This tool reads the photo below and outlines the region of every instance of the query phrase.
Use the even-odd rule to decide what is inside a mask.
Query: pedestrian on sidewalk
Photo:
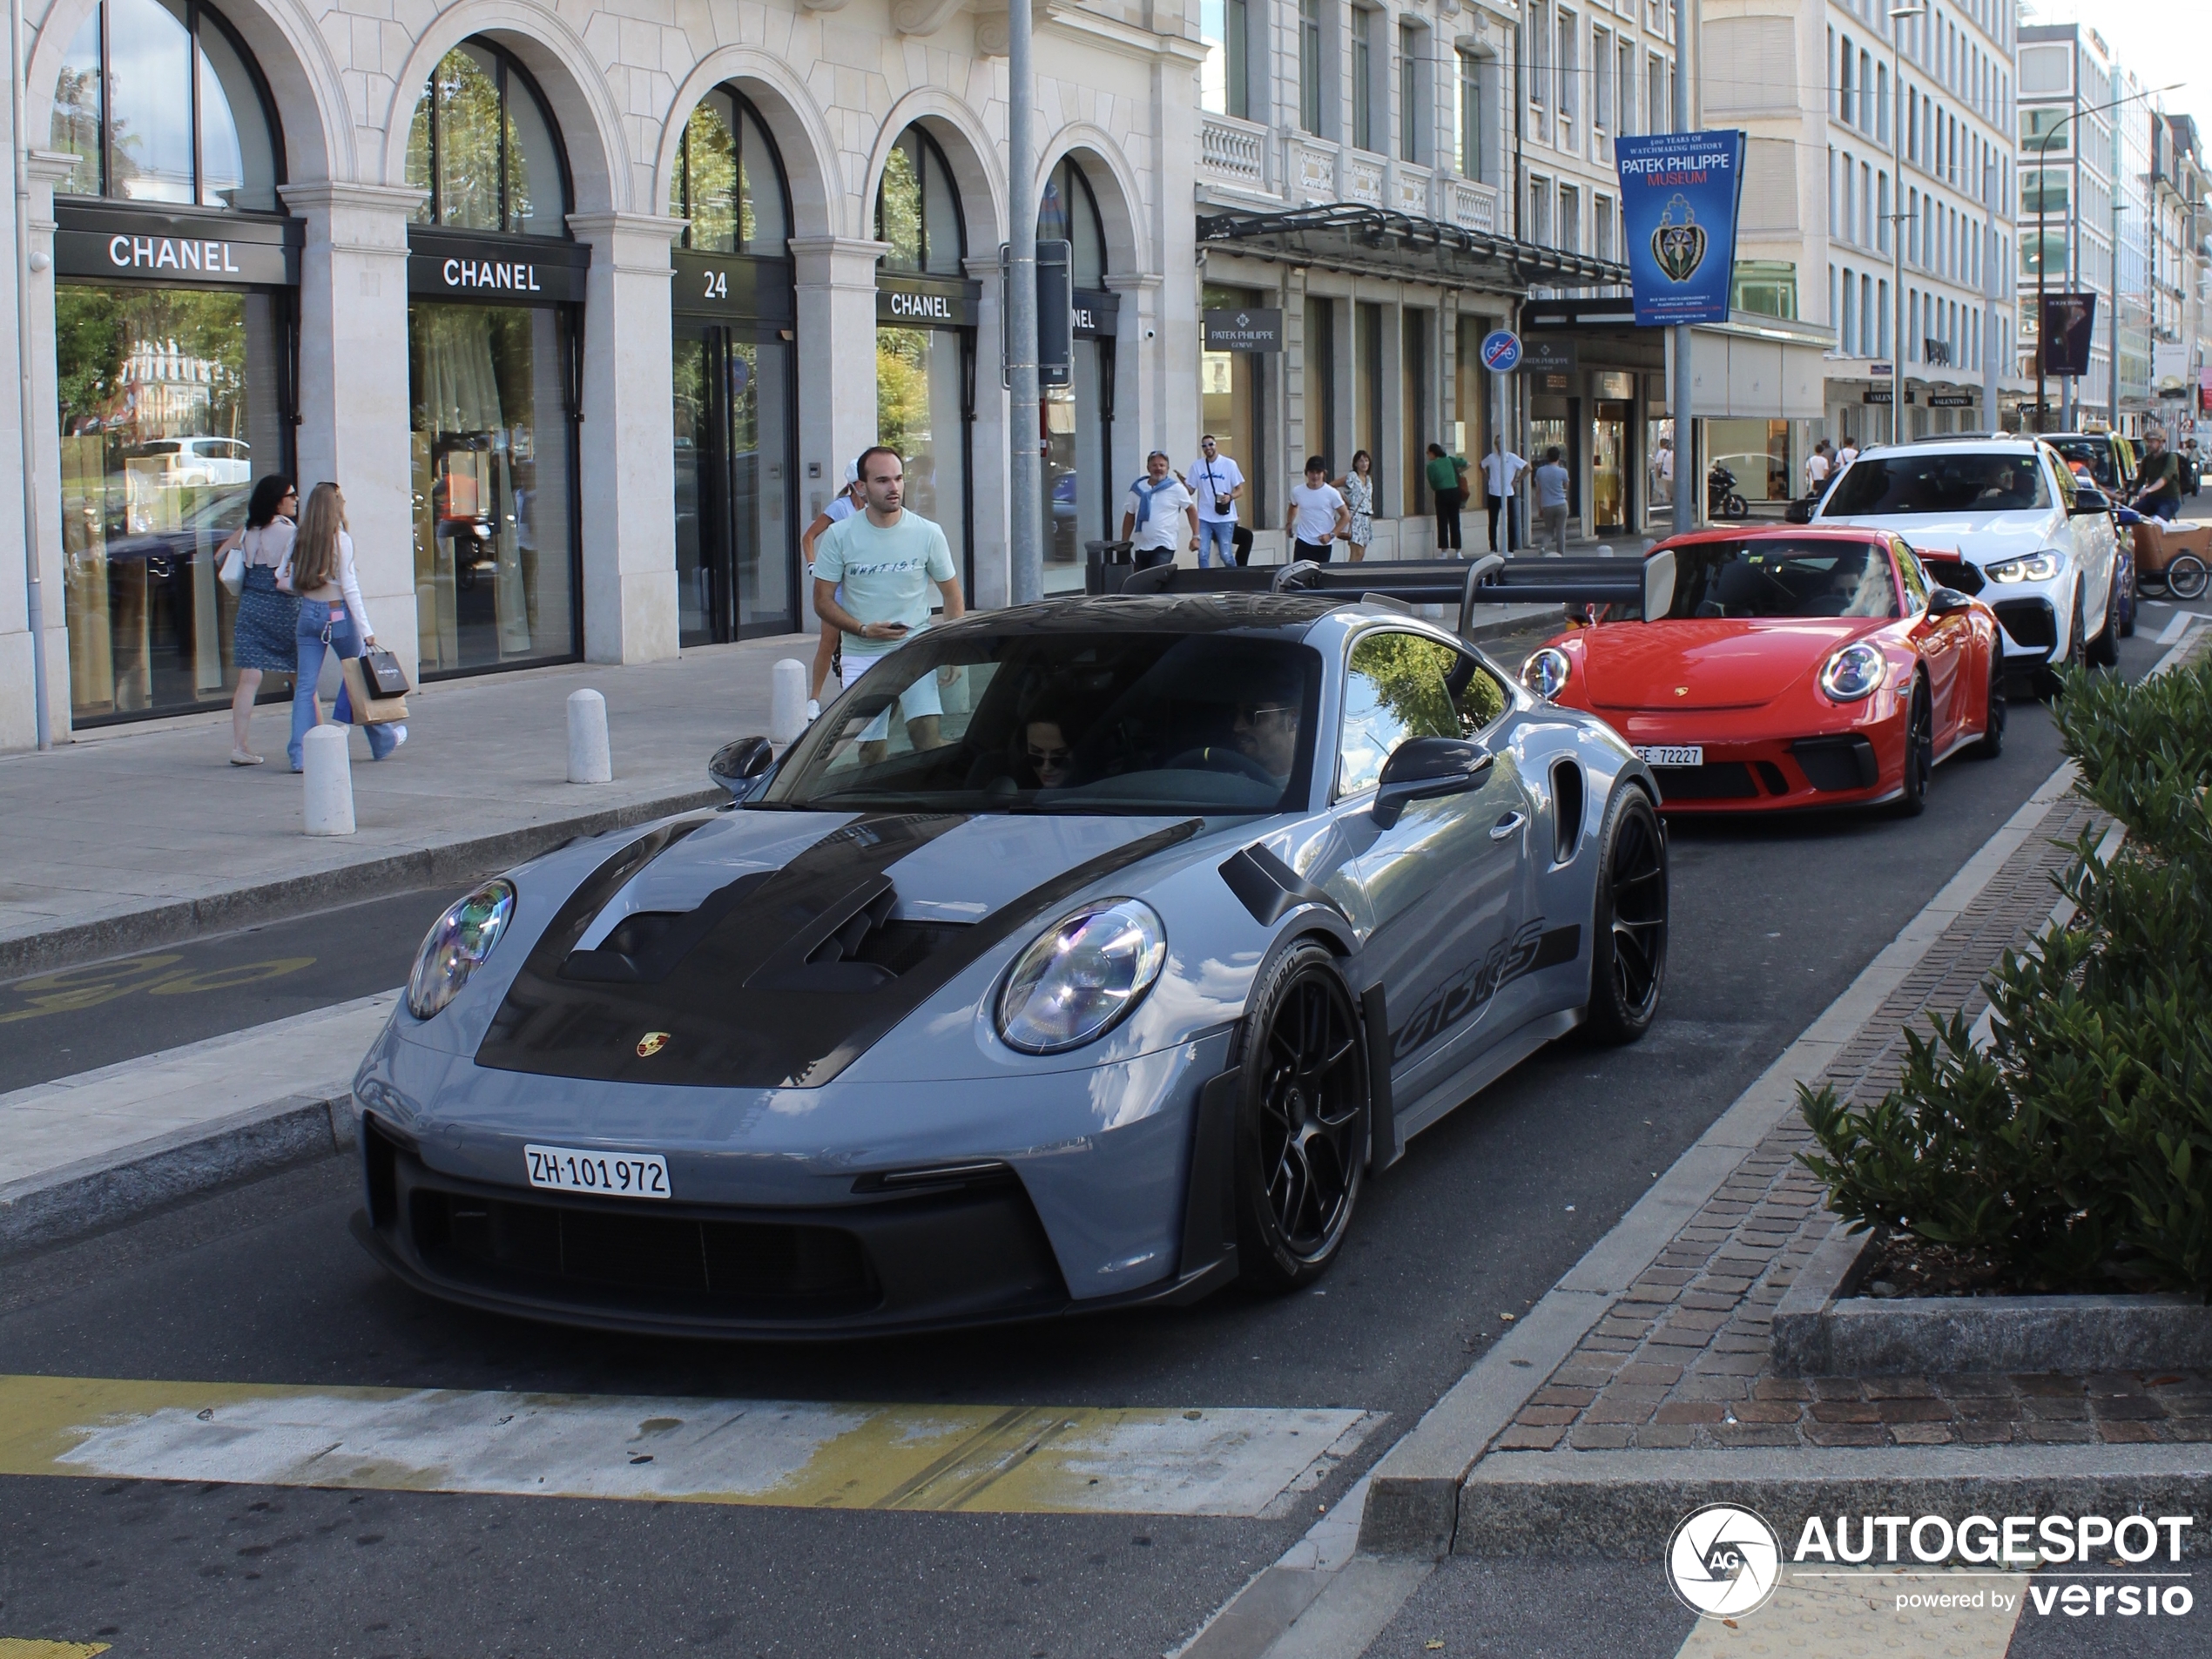
[[[1126,496],[1121,526],[1121,539],[1131,543],[1134,569],[1142,570],[1172,563],[1186,544],[1184,529],[1203,551],[1204,545],[1196,504],[1190,491],[1174,474],[1166,453],[1155,449],[1147,457],[1145,475],[1133,482]]]
[[[801,537],[803,560],[811,582],[815,561],[815,549],[822,534],[860,509],[858,462],[848,464],[842,489],[806,528]],[[825,618],[821,623],[810,680],[806,717],[810,722],[819,715],[819,701],[826,682],[837,665],[840,631]]]
[[[295,678],[288,754],[293,772],[302,772],[305,733],[323,720],[316,689],[326,650],[334,651],[341,659],[360,657],[376,638],[361,596],[353,544],[346,525],[342,495],[335,482],[324,482],[314,486],[279,583],[298,597]],[[364,725],[373,760],[381,761],[408,739],[405,723]],[[333,717],[341,725],[354,724],[348,688],[341,684]]]
[[[297,666],[297,597],[277,588],[275,576],[292,551],[298,504],[294,481],[283,474],[270,474],[257,482],[250,496],[246,524],[216,550],[215,561],[219,568],[234,544],[240,548],[244,568],[234,622],[233,659],[239,675],[232,705],[234,744],[229,763],[235,766],[260,765],[266,758],[252,750],[249,740],[253,709],[265,673],[292,673]]]
[[[931,617],[929,587],[936,584],[948,623],[964,614],[964,599],[942,527],[902,507],[906,479],[898,451],[880,444],[865,450],[857,462],[865,509],[837,523],[819,541],[812,589],[816,614],[840,630],[840,682],[848,687],[900,644],[928,628]],[[898,705],[910,745],[917,751],[941,746],[941,684],[950,685],[962,671],[948,666],[917,680],[899,697]],[[861,734],[861,764],[874,765],[887,753],[890,709],[887,708]]]
[[[1198,533],[1198,567],[1205,569],[1216,554],[1223,569],[1230,566],[1234,550],[1238,517],[1237,502],[1245,481],[1235,459],[1220,453],[1216,435],[1208,433],[1202,437],[1200,455],[1185,475],[1185,484],[1196,504]]]
[[[1313,454],[1305,462],[1305,483],[1288,491],[1292,514],[1293,559],[1325,563],[1332,561],[1333,540],[1349,529],[1350,513],[1344,496],[1328,482],[1326,457]]]
[[[1824,437],[1818,441],[1804,464],[1809,497],[1817,502],[1834,468],[1829,440]]]
[[[1465,477],[1469,464],[1463,455],[1449,455],[1440,443],[1431,442],[1426,448],[1426,479],[1433,498],[1437,526],[1436,548],[1438,551],[1461,551],[1460,510],[1466,500]]]
[[[1860,451],[1854,437],[1847,434],[1843,439],[1835,456],[1835,468],[1838,470],[1850,466],[1858,457]]]
[[[1506,523],[1506,547],[1501,550],[1510,553],[1513,543],[1513,519],[1511,506],[1519,477],[1527,469],[1527,461],[1505,447],[1501,435],[1494,437],[1492,452],[1482,459],[1486,482],[1487,523],[1490,552],[1500,553],[1500,514],[1504,511]]]
[[[1534,477],[1543,534],[1553,543],[1549,556],[1565,556],[1570,475],[1561,462],[1561,449],[1554,444],[1546,449],[1543,463],[1536,469]]]
[[[1652,460],[1653,496],[1655,505],[1671,505],[1676,460],[1671,435],[1662,435]]]
[[[1362,562],[1372,539],[1372,520],[1374,488],[1372,455],[1366,449],[1356,450],[1349,469],[1339,486],[1349,512],[1349,523],[1345,534],[1352,563]]]

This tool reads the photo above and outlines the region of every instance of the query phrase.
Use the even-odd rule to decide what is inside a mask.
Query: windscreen
[[[2111,442],[2101,437],[2056,437],[2045,440],[2070,464],[2076,462],[2085,463],[2096,484],[2108,490],[2119,488]]]
[[[2052,503],[2041,468],[2034,457],[2019,453],[1946,451],[1858,459],[1848,469],[1819,509],[1823,517],[1948,514],[2048,509]]]
[[[757,804],[765,808],[1152,814],[1258,814],[1303,806],[1309,789],[1320,670],[1317,653],[1294,643],[1224,634],[1102,631],[990,633],[927,633],[886,655],[805,733]]]
[[[1670,618],[1737,618],[1895,617],[1900,614],[1897,588],[1887,551],[1878,544],[1817,538],[1762,537],[1737,543],[1710,543],[1676,547],[1676,575]]]

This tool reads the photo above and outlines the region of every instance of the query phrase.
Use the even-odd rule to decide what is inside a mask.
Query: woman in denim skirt
[[[279,473],[259,479],[249,500],[246,526],[233,537],[241,547],[244,570],[234,622],[233,662],[239,672],[233,703],[234,744],[229,764],[239,767],[261,765],[265,757],[252,751],[249,741],[252,712],[264,673],[291,674],[297,665],[297,599],[277,588],[275,577],[291,553],[298,502],[293,480]],[[218,550],[218,563],[229,553],[231,540]]]
[[[302,772],[305,733],[322,720],[316,688],[326,648],[344,658],[359,657],[376,639],[361,597],[351,538],[346,529],[342,496],[336,484],[327,482],[315,485],[300,521],[287,573],[288,585],[300,598],[296,637],[297,668],[288,753],[293,772]],[[364,725],[373,759],[382,760],[407,739],[405,724]],[[339,724],[354,724],[348,690],[341,685],[334,714]]]

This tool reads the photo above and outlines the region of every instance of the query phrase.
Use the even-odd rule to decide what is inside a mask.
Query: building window
[[[1350,469],[1337,451],[1334,319],[1334,304],[1325,298],[1309,297],[1305,306],[1303,401],[1305,451],[1327,457],[1332,472]]]
[[[1609,262],[1615,259],[1615,243],[1614,204],[1610,199],[1602,194],[1593,197],[1592,220],[1594,237],[1594,253],[1596,258]]]
[[[1619,107],[1615,131],[1622,135],[1636,132],[1635,116],[1635,48],[1631,41],[1623,38],[1617,44],[1617,93]]]
[[[1578,20],[1575,14],[1562,10],[1558,19],[1558,80],[1557,107],[1563,118],[1571,120],[1580,113],[1579,84]]]
[[[1731,307],[1737,311],[1792,320],[1797,316],[1797,279],[1795,263],[1767,260],[1738,260],[1733,267]]]
[[[1356,7],[1352,13],[1352,142],[1359,149],[1372,152],[1379,151],[1374,106],[1374,68],[1373,36],[1380,24],[1381,12]]]
[[[1668,82],[1664,61],[1656,54],[1648,57],[1646,68],[1646,127],[1650,133],[1672,132],[1672,106],[1668,96]]]
[[[1549,246],[1552,237],[1552,185],[1549,179],[1532,175],[1529,184],[1529,239],[1540,246]]]
[[[2060,168],[2023,168],[2020,176],[2020,212],[2024,214],[2066,212],[2068,208],[2070,170]]]
[[[414,215],[416,221],[454,228],[543,236],[565,236],[569,197],[566,164],[555,125],[532,79],[502,49],[474,38],[453,49],[439,62],[412,116],[407,149],[406,182],[428,192]]]
[[[282,148],[278,125],[257,68],[227,24],[212,9],[186,0],[104,0],[84,22],[67,51],[55,92],[51,147],[78,158],[74,172],[56,186],[57,193],[266,212],[279,211],[276,187],[284,181]]]
[[[1592,69],[1594,79],[1591,119],[1594,128],[1603,129],[1611,124],[1615,100],[1613,84],[1614,57],[1613,38],[1608,30],[1599,27],[1593,30]]]
[[[1308,133],[1318,136],[1323,135],[1323,40],[1319,0],[1298,0],[1298,70],[1301,127]]]
[[[1469,51],[1456,54],[1458,81],[1457,121],[1458,128],[1458,165],[1462,176],[1480,181],[1485,176],[1483,160],[1485,130],[1481,78],[1486,68],[1486,61]]]
[[[1532,102],[1541,105],[1548,100],[1548,85],[1552,73],[1551,18],[1548,7],[1539,3],[1529,9],[1527,30],[1528,50],[1527,55],[1528,95]]]
[[[1423,51],[1422,31],[1413,24],[1401,24],[1399,36],[1399,154],[1401,160],[1419,164],[1422,158],[1422,89],[1420,65]]]
[[[882,262],[891,271],[961,276],[965,254],[964,221],[959,195],[941,149],[920,125],[910,126],[900,136],[887,162],[876,199],[875,237],[891,246]]]
[[[1885,172],[1878,176],[1877,240],[1880,251],[1886,252],[1891,249],[1892,232],[1890,199],[1891,182],[1888,174]]]
[[[1200,0],[1200,27],[1205,57],[1201,70],[1202,106],[1208,111],[1240,118],[1249,118],[1250,59],[1248,0]]]
[[[698,250],[785,258],[789,221],[787,197],[776,149],[747,100],[727,88],[718,88],[703,98],[685,123],[671,191],[670,214],[690,220],[682,245]]]
[[[1567,253],[1581,253],[1581,193],[1578,187],[1561,185],[1559,192],[1559,248]]]

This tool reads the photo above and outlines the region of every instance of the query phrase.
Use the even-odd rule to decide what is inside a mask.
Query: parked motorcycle
[[[1741,519],[1748,516],[1748,502],[1737,490],[1737,481],[1732,470],[1716,462],[1708,473],[1708,514],[1714,518]]]

